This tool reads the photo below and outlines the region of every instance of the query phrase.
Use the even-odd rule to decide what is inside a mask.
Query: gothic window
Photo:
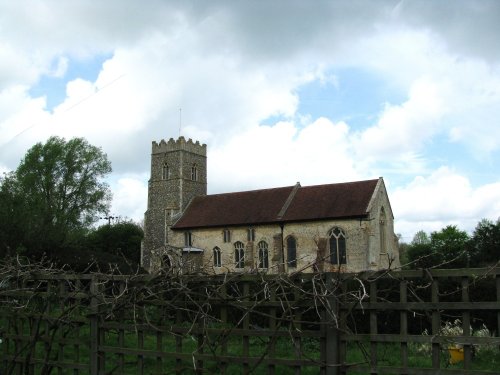
[[[247,239],[250,243],[251,240],[253,242],[255,239],[255,229],[253,228],[248,228],[247,231]]]
[[[222,262],[221,261],[221,250],[217,247],[216,246],[213,250],[214,267],[221,267]]]
[[[258,251],[259,261],[258,268],[266,269],[269,268],[269,263],[268,244],[264,241],[260,241],[258,245]]]
[[[228,243],[226,242],[231,242],[231,231],[228,229],[224,229],[223,232],[223,242]]]
[[[164,255],[162,258],[162,262],[161,262],[163,271],[164,270],[167,270],[171,268],[172,266],[172,264],[169,255]]]
[[[170,177],[170,169],[167,163],[166,162],[163,166],[162,171],[162,179],[165,180],[169,179]]]
[[[329,233],[330,262],[332,264],[337,265],[346,264],[346,238],[345,234],[343,230],[335,226]]]
[[[243,243],[239,241],[234,244],[235,252],[235,267],[238,268],[244,268],[244,247]]]
[[[197,165],[195,164],[193,164],[191,168],[191,180],[193,181],[197,181],[198,179],[198,174]]]
[[[384,208],[382,207],[380,211],[380,220],[379,224],[380,238],[380,253],[384,255],[387,251],[386,250],[386,242],[385,238],[386,226],[386,216]]]
[[[293,268],[297,267],[296,251],[297,247],[297,243],[295,237],[291,236],[289,236],[286,241],[287,251],[287,259],[288,267],[292,267]]]
[[[185,246],[187,247],[191,247],[192,245],[192,233],[190,231],[186,231],[185,233],[184,231],[184,238]]]

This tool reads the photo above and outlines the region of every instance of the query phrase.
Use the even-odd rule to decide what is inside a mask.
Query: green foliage
[[[141,242],[144,235],[142,228],[132,222],[123,222],[112,225],[104,225],[89,233],[87,237],[87,247],[97,253],[106,253],[125,258],[133,262],[138,263],[140,262],[140,252]]]
[[[470,241],[470,247],[472,255],[471,264],[478,267],[494,264],[500,261],[500,218],[495,223],[487,219],[483,219],[477,225]]]
[[[433,252],[439,256],[439,260],[442,268],[462,268],[468,266],[468,256],[466,246],[468,242],[469,238],[468,234],[464,231],[459,230],[456,226],[448,225],[440,231],[431,233],[431,245]]]
[[[461,268],[469,266],[469,259],[468,246],[469,236],[465,231],[461,231],[455,226],[451,226],[444,227],[441,231],[431,232],[430,239],[425,232],[421,231],[417,232],[412,242],[407,249],[407,260],[409,264],[409,268]]]
[[[38,143],[29,149],[16,171],[4,177],[1,181],[0,191],[1,247],[4,253],[14,253],[18,249],[26,249],[26,254],[37,259],[44,253],[59,252],[72,247],[72,241],[77,240],[83,229],[87,228],[97,219],[99,214],[107,211],[111,197],[109,187],[100,179],[111,172],[111,164],[101,149],[91,145],[82,138],[75,138],[68,141],[57,137],[50,137],[45,144]]]

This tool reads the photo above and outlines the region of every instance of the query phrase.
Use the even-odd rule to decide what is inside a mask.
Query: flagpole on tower
[[[179,108],[179,138],[181,135],[182,119],[182,108]]]

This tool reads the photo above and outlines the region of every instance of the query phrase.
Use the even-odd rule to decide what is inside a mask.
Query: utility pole
[[[100,217],[100,219],[108,220],[108,227],[111,223],[111,220],[116,219],[118,218],[110,215],[109,215],[105,217]]]

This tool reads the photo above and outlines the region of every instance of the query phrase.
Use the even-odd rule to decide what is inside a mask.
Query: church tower
[[[163,140],[159,143],[152,141],[151,168],[151,175],[148,185],[148,201],[144,224],[144,238],[142,248],[141,264],[146,269],[150,269],[152,254],[161,252],[169,242],[168,236],[169,228],[181,215],[191,200],[196,196],[207,195],[207,168],[206,145],[190,139],[187,142],[183,136],[176,140],[172,138],[167,142]]]

